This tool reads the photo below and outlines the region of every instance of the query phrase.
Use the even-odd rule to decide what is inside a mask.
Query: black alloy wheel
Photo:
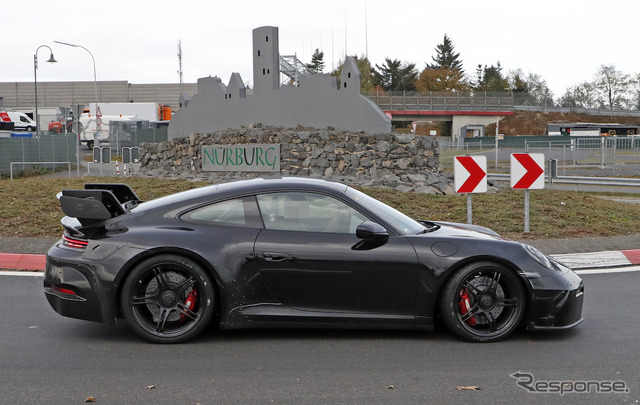
[[[525,290],[519,276],[515,272],[496,263],[488,262],[479,262],[469,264],[456,272],[443,286],[443,292],[440,298],[440,315],[443,322],[449,330],[466,340],[474,342],[490,342],[499,340],[509,336],[519,325],[525,312]]]
[[[143,338],[155,343],[179,343],[189,340],[203,331],[213,318],[215,307],[214,287],[206,271],[194,261],[178,255],[163,254],[146,260],[134,268],[125,281],[121,296],[121,305],[122,311],[130,327]]]

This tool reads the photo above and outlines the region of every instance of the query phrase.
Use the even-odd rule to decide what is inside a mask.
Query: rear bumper
[[[53,246],[47,255],[44,277],[44,290],[46,298],[53,309],[61,315],[72,318],[111,324],[116,324],[116,317],[107,297],[106,289],[100,287],[101,283],[97,278],[94,270],[86,264],[72,259],[78,254],[61,247]]]

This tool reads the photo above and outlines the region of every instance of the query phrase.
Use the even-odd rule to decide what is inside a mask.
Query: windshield
[[[425,227],[416,221],[395,209],[359,191],[348,187],[347,192],[348,195],[377,216],[383,219],[393,226],[396,229],[406,235],[413,235],[424,232]]]

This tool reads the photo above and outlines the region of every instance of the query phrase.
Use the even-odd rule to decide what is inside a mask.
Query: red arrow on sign
[[[543,168],[539,166],[529,154],[525,153],[515,153],[511,155],[522,165],[526,172],[516,184],[511,188],[518,189],[529,189],[532,185],[544,172]]]
[[[472,193],[478,185],[484,178],[486,176],[486,172],[477,164],[473,157],[469,156],[457,156],[456,158],[469,173],[469,177],[457,191],[459,193]]]

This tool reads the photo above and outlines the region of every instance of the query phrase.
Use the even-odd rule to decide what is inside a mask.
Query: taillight
[[[71,295],[75,295],[77,294],[73,291],[69,289],[61,287],[57,285],[52,285],[51,288],[53,291],[65,294]]]
[[[63,245],[71,248],[84,249],[88,246],[88,241],[79,239],[72,238],[65,235],[63,235]]]

